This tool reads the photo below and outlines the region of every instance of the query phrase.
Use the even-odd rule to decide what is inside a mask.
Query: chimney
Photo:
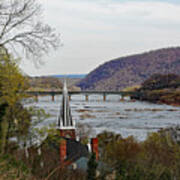
[[[59,150],[60,154],[60,163],[63,163],[66,158],[67,153],[67,149],[66,144],[67,144],[65,139],[61,138],[60,143],[60,152]]]
[[[99,156],[98,149],[98,138],[92,138],[91,141],[91,149],[94,154],[95,152],[96,160],[98,160],[98,154]]]

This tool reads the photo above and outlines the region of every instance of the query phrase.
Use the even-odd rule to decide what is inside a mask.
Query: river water
[[[89,95],[89,102],[85,101],[85,97],[82,95],[73,95],[70,102],[72,113],[73,119],[75,119],[76,123],[88,123],[93,129],[93,133],[97,134],[105,130],[108,131],[112,131],[116,133],[120,133],[124,137],[132,135],[138,140],[144,140],[149,133],[157,131],[161,128],[173,126],[180,125],[180,107],[176,107],[165,105],[160,105],[143,102],[135,101],[137,102],[131,102],[127,99],[123,102],[120,101],[120,97],[117,95],[108,95],[106,103],[103,101],[101,95]],[[55,100],[53,103],[50,96],[39,97],[39,102],[31,102],[30,106],[32,105],[38,108],[43,108],[51,117],[42,122],[41,126],[48,126],[52,123],[56,123],[59,115],[62,96],[55,96]]]

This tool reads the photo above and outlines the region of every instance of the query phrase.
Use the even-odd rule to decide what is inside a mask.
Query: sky
[[[61,36],[62,46],[56,51],[50,51],[48,55],[43,56],[42,61],[43,59],[44,64],[38,68],[33,64],[31,60],[26,60],[22,61],[21,66],[22,70],[29,75],[35,76],[59,74],[86,74],[98,67],[100,65],[112,59],[129,55],[145,52],[156,49],[168,47],[180,46],[180,0],[43,0],[42,6],[43,8],[43,22],[52,26]]]

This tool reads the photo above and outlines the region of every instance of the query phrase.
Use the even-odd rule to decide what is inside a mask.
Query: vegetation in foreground
[[[143,142],[137,142],[133,137],[123,138],[119,135],[116,135],[112,133],[105,132],[99,135],[100,143],[101,156],[104,162],[108,164],[115,173],[115,179],[122,180],[167,180],[180,179],[180,146],[179,142],[172,138],[172,131],[162,130],[159,132],[150,134],[147,139]],[[108,176],[106,171],[105,176]],[[176,131],[174,131],[176,137]]]
[[[39,147],[36,145],[28,148],[29,155],[26,157],[26,150],[15,143],[9,141],[9,145],[6,151],[3,155],[0,155],[0,176],[4,179],[39,179],[57,179],[68,180],[66,179],[83,180],[87,179],[96,180],[100,179],[135,180],[172,180],[180,178],[180,143],[178,135],[179,127],[175,129],[165,129],[158,132],[150,134],[145,141],[141,142],[136,141],[133,137],[122,138],[121,135],[110,132],[104,132],[98,135],[99,140],[100,160],[105,164],[106,168],[101,170],[99,176],[97,177],[95,172],[97,165],[92,154],[88,164],[88,169],[87,173],[80,170],[71,170],[61,167],[59,163],[59,154],[52,146],[51,142],[59,143],[59,137],[54,130],[48,131],[49,134],[47,139],[42,143],[41,149],[42,153],[40,154],[36,151]],[[42,161],[43,163],[43,169],[42,166]]]
[[[143,82],[141,88],[140,87],[137,91],[136,89],[137,95],[133,96],[132,98],[140,100],[148,101],[154,103],[163,103],[176,106],[180,106],[180,76],[175,74],[165,74],[167,75],[159,74],[154,74],[154,75],[150,77],[150,78]]]
[[[105,164],[106,168],[102,169],[97,176],[95,172],[98,164],[93,160],[93,156],[91,156],[88,164],[88,171],[86,172],[79,170],[71,170],[66,168],[62,168],[58,163],[59,153],[55,151],[49,143],[45,143],[45,145],[42,149],[42,154],[35,153],[36,146],[29,149],[29,157],[25,157],[23,153],[25,149],[14,149],[9,148],[9,151],[5,154],[0,156],[0,176],[4,179],[39,179],[48,179],[52,180],[56,179],[67,180],[67,179],[82,180],[88,179],[93,180],[107,179],[128,180],[172,180],[180,178],[180,142],[173,138],[171,131],[167,130],[162,130],[157,133],[150,134],[145,141],[141,142],[136,141],[133,137],[123,138],[120,135],[109,132],[104,132],[98,135],[100,144],[100,161]],[[49,140],[54,141],[54,136],[50,136]],[[175,137],[178,134],[177,131],[173,131]],[[42,169],[41,162],[45,162]]]

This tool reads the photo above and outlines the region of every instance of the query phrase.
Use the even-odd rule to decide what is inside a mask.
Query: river
[[[119,133],[124,137],[132,135],[138,140],[144,140],[149,133],[158,131],[161,128],[173,126],[180,125],[180,107],[175,107],[167,105],[160,105],[143,102],[135,101],[137,102],[132,102],[127,99],[123,102],[120,101],[120,97],[117,95],[107,95],[107,100],[105,103],[102,99],[102,96],[98,95],[91,95],[88,102],[85,101],[85,97],[82,95],[73,95],[70,102],[72,113],[73,119],[75,119],[76,123],[88,123],[93,129],[93,133],[97,134],[105,130],[114,132]],[[61,100],[62,97],[60,95],[55,97],[55,102],[51,101],[51,97],[49,96],[39,97],[39,102],[32,102],[27,106],[31,105],[39,108],[43,108],[51,117],[42,122],[41,126],[49,126],[49,124],[58,122],[57,121],[60,110]]]

